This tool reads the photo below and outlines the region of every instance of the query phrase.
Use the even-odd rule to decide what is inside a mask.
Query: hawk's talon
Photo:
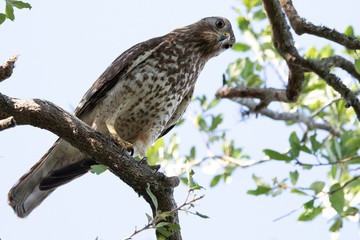
[[[130,147],[126,148],[124,148],[124,152],[125,150],[132,158],[134,154],[134,148]]]

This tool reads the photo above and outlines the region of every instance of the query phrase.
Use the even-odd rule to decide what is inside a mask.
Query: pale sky
[[[13,76],[0,84],[0,92],[12,97],[25,98],[41,98],[51,101],[69,111],[73,110],[85,92],[110,63],[124,51],[139,42],[165,34],[172,30],[192,23],[204,17],[213,16],[222,16],[231,20],[237,40],[243,41],[236,23],[237,13],[231,8],[240,6],[237,0],[216,1],[212,0],[152,1],[139,0],[125,1],[106,0],[102,1],[65,1],[32,1],[32,10],[15,10],[15,22],[7,21],[0,26],[0,64],[17,53],[19,57]],[[0,161],[3,170],[0,176],[0,240],[30,239],[43,240],[84,239],[88,240],[98,238],[104,240],[121,239],[131,234],[135,226],[141,228],[147,221],[145,213],[152,214],[148,204],[130,188],[109,172],[100,175],[88,174],[58,189],[25,219],[19,219],[7,203],[7,193],[16,182],[47,150],[58,137],[46,131],[27,126],[19,126],[0,133]],[[268,179],[275,176],[279,178],[287,177],[289,170],[295,170],[294,166],[273,163],[245,169],[238,169],[234,174],[231,185],[221,183],[215,188],[209,188],[211,177],[197,169],[195,177],[205,188],[206,197],[198,203],[196,211],[208,215],[211,219],[203,219],[190,215],[180,214],[180,219],[183,239],[218,239],[281,240],[330,239],[328,220],[320,216],[310,223],[300,223],[296,220],[302,210],[278,222],[273,220],[301,206],[307,199],[297,195],[284,194],[277,198],[249,196],[245,191],[256,188],[251,177],[253,173]],[[298,128],[285,128],[285,124],[260,117],[241,122],[238,105],[226,100],[216,110],[225,112],[226,123],[237,145],[256,160],[263,157],[261,150],[265,148],[284,150],[287,146],[288,134]],[[317,24],[321,24],[343,31],[350,24],[359,23],[358,12],[360,5],[358,0],[317,0],[293,0],[299,14]],[[245,57],[233,51],[228,51],[206,64],[197,84],[194,96],[205,94],[211,98],[222,83],[222,75],[229,63],[240,57]],[[193,144],[197,144],[202,141],[191,124],[185,124],[177,131],[182,140],[180,146],[185,155]],[[359,239],[359,230],[356,223],[345,221],[339,240]],[[309,181],[325,179],[326,173],[320,169],[300,175],[300,181],[306,185]],[[326,42],[313,37],[303,36],[294,38],[299,46],[308,47],[313,45],[324,46]],[[177,203],[181,204],[186,196],[186,186],[179,186],[175,191]],[[137,235],[134,239],[156,239],[153,230]],[[355,25],[355,33],[360,35],[360,28]],[[0,9],[4,9],[4,2],[0,2]],[[198,157],[206,155],[200,151]]]

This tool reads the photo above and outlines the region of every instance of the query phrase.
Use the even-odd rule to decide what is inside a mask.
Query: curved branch
[[[162,212],[170,211],[177,207],[173,196],[173,190],[179,183],[178,177],[167,177],[163,174],[159,172],[155,172],[146,164],[140,164],[134,159],[124,152],[122,148],[108,137],[96,131],[77,118],[50,102],[37,99],[20,100],[8,97],[0,93],[0,119],[4,119],[13,116],[16,121],[17,125],[30,125],[51,131],[55,134],[67,141],[99,163],[108,166],[111,171],[132,188],[150,204],[153,211],[153,216],[157,214],[153,203],[146,191],[147,184],[150,184],[151,190],[158,200],[158,210]],[[175,211],[172,216],[165,220],[179,225],[178,215]],[[168,239],[180,240],[181,236],[179,231],[174,231],[172,236]]]
[[[355,50],[356,49],[360,49],[360,40],[355,37],[350,36],[340,33],[334,29],[331,29],[325,26],[316,26],[311,23],[306,21],[306,19],[300,17],[292,4],[292,0],[279,0],[280,3],[285,12],[289,20],[291,25],[297,34],[300,35],[306,33],[327,39],[338,43],[344,46],[349,49]]]
[[[264,9],[268,17],[271,26],[273,39],[273,43],[275,48],[279,53],[285,60],[289,68],[289,72],[288,83],[286,91],[286,95],[288,99],[292,102],[296,102],[301,92],[304,79],[304,69],[295,64],[294,65],[294,60],[300,57],[299,53],[294,45],[294,41],[288,25],[286,21],[283,13],[278,1],[276,0],[263,0]]]
[[[360,74],[356,71],[353,63],[340,56],[336,55],[337,56],[332,56],[327,58],[317,59],[312,60],[313,62],[322,64],[325,67],[329,69],[335,67],[339,67],[346,71],[355,78],[359,80],[360,82]]]

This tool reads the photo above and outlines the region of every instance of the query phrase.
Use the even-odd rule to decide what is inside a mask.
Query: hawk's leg
[[[122,139],[118,134],[115,129],[114,125],[110,123],[106,123],[107,128],[113,139],[119,144],[126,150],[130,153],[131,157],[134,153],[134,148],[132,144]]]

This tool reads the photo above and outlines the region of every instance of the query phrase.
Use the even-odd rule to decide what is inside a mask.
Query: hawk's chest
[[[150,129],[154,136],[160,134],[173,114],[176,112],[183,99],[194,85],[196,80],[204,65],[196,54],[192,53],[185,55],[183,50],[166,49],[158,50],[123,76],[113,88],[108,96],[104,101],[103,107],[111,109],[109,118],[114,119],[116,129],[119,129],[118,133],[125,139],[129,140],[138,135],[139,131],[143,131],[143,129]]]

